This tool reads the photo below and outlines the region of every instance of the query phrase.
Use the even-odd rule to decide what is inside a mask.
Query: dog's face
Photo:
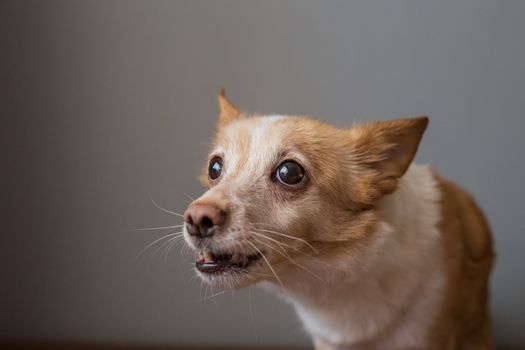
[[[186,223],[184,233],[186,241],[197,253],[196,270],[206,282],[224,288],[240,287],[261,280],[268,280],[282,284],[295,275],[315,276],[316,265],[342,251],[346,252],[371,240],[374,227],[377,222],[374,204],[380,197],[395,190],[399,177],[403,175],[413,158],[427,122],[426,118],[407,119],[366,125],[345,129],[339,129],[309,118],[274,116],[247,116],[236,109],[221,92],[219,96],[220,113],[215,144],[209,156],[202,179],[210,189],[189,206],[184,215]]]

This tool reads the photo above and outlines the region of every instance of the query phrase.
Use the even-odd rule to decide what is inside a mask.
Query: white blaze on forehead
[[[285,118],[284,116],[267,116],[257,122],[251,134],[250,150],[247,164],[258,173],[265,170],[261,167],[264,167],[274,159],[276,153],[279,149],[280,144],[279,131],[276,127],[276,122]]]
[[[243,177],[251,177],[262,174],[267,166],[274,158],[280,146],[279,137],[279,130],[276,126],[276,122],[289,117],[279,115],[263,116],[255,121],[247,120],[247,124],[242,124],[234,125],[231,129],[227,130],[227,135],[229,139],[227,149],[224,150],[225,154],[225,163],[227,164],[228,172],[234,172]],[[248,139],[240,140],[239,133],[243,133],[247,132]],[[240,132],[239,128],[246,128]]]

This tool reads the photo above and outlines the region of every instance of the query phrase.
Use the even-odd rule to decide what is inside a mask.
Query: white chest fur
[[[359,256],[345,261],[337,260],[328,263],[338,265],[338,272],[345,263],[352,272],[352,278],[345,278],[344,274],[331,279],[324,285],[293,287],[285,293],[294,305],[308,332],[315,338],[332,345],[336,349],[397,349],[424,348],[428,329],[440,305],[443,285],[441,252],[437,225],[440,218],[439,200],[440,194],[431,170],[425,166],[412,165],[400,181],[398,190],[382,199],[378,206],[381,220],[379,238]]]

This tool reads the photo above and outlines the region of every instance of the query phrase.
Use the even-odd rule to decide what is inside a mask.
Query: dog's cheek
[[[247,229],[261,228],[270,224],[269,220],[273,212],[273,202],[269,199],[267,194],[264,190],[254,186],[249,186],[238,187],[238,188],[232,200],[235,204],[232,216],[231,224],[238,227],[249,228]]]
[[[318,219],[316,214],[319,210],[316,206],[315,201],[311,201],[307,198],[303,198],[293,201],[273,202],[273,209],[271,217],[272,223],[277,231],[303,239],[309,239],[311,235],[312,229],[315,226]]]
[[[254,181],[257,185],[239,187],[235,196],[236,206],[236,214],[232,221],[233,225],[256,230],[271,230],[300,237],[308,236],[308,232],[315,220],[318,201],[316,201],[317,196],[309,190],[306,190],[294,193],[289,193],[284,189],[278,188],[276,184],[270,183],[264,186],[261,181]]]

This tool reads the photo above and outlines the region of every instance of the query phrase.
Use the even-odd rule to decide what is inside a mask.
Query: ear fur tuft
[[[363,172],[362,179],[367,179],[366,189],[368,193],[363,195],[368,201],[392,192],[396,189],[399,178],[405,173],[413,160],[424,132],[428,124],[428,117],[422,116],[416,118],[402,119],[373,123],[355,127],[350,130],[353,142],[354,157]]]
[[[219,129],[223,127],[241,116],[241,112],[236,108],[234,104],[229,101],[226,96],[224,88],[221,88],[218,95],[219,114],[218,119],[218,127]]]

